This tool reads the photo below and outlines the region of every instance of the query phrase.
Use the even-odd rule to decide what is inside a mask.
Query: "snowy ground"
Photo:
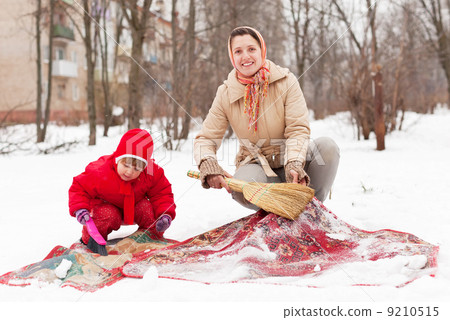
[[[441,246],[436,277],[425,276],[402,288],[397,288],[391,283],[376,287],[355,287],[332,279],[342,279],[338,269],[335,274],[327,275],[325,288],[247,284],[231,284],[209,285],[150,277],[142,280],[126,279],[94,293],[83,293],[74,289],[51,286],[12,287],[0,285],[0,308],[4,310],[51,313],[50,310],[68,310],[78,307],[93,313],[114,319],[132,315],[157,316],[167,319],[175,315],[180,319],[196,313],[198,319],[208,312],[210,318],[282,319],[286,308],[347,306],[353,308],[381,308],[387,317],[387,306],[439,306],[439,319],[450,310],[442,303],[450,298],[450,218],[448,200],[450,185],[449,161],[450,157],[450,110],[438,109],[434,115],[407,114],[403,131],[386,136],[386,151],[376,152],[374,137],[367,141],[356,141],[346,113],[311,123],[312,137],[329,136],[335,139],[341,150],[341,161],[331,198],[324,204],[343,220],[362,229],[373,230],[386,228],[413,233],[424,240]],[[43,259],[56,244],[68,246],[80,238],[80,225],[67,212],[67,191],[74,176],[82,172],[87,163],[113,151],[125,129],[116,127],[111,130],[110,138],[102,138],[100,127],[97,147],[87,147],[85,142],[68,152],[46,155],[18,154],[0,157],[0,240],[0,275]],[[224,190],[204,190],[197,181],[186,177],[186,170],[195,169],[192,158],[192,141],[187,141],[180,152],[170,152],[158,149],[155,154],[156,161],[164,167],[167,176],[172,183],[177,205],[177,217],[165,237],[182,240],[252,213],[233,202]],[[50,127],[49,132],[52,139],[61,141],[86,138],[87,127],[69,128]],[[219,154],[222,165],[232,174],[236,140],[227,141]],[[52,312],[59,318],[80,318],[80,313]],[[346,270],[351,274],[371,272],[369,267],[360,266]],[[131,226],[117,231],[114,236],[124,236],[134,231]],[[20,132],[33,131],[33,127],[22,127]],[[155,140],[160,138],[154,133]]]

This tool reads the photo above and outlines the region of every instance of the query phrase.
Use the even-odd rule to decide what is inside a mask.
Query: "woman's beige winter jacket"
[[[271,168],[280,168],[289,162],[297,160],[304,164],[309,141],[310,131],[308,119],[308,112],[305,100],[296,77],[287,69],[279,66],[268,60],[270,75],[269,80],[268,93],[259,111],[259,117],[257,121],[257,131],[254,132],[253,127],[249,129],[249,122],[247,114],[244,114],[244,97],[245,85],[238,82],[235,70],[231,71],[224,83],[218,88],[216,96],[201,129],[200,133],[196,136],[194,144],[194,158],[199,167],[202,161],[209,158],[217,159],[216,152],[220,146],[229,123],[240,143],[240,149],[236,157],[235,163],[237,167],[246,163],[253,163],[257,162],[262,164],[266,174],[270,175]]]

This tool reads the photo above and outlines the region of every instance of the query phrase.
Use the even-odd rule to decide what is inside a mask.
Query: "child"
[[[89,219],[93,219],[100,234],[106,239],[108,234],[114,230],[118,230],[122,224],[131,225],[135,223],[142,229],[148,229],[158,237],[162,237],[163,233],[170,225],[175,216],[175,207],[171,185],[165,176],[162,168],[155,164],[151,157],[153,149],[153,141],[151,136],[147,131],[140,129],[132,129],[125,133],[121,139],[116,151],[111,155],[103,156],[88,165],[83,173],[75,177],[69,191],[69,206],[70,214],[76,218],[84,226]],[[92,243],[86,227],[83,226],[81,241],[85,244]],[[94,245],[88,245],[89,249],[97,253],[99,249]]]

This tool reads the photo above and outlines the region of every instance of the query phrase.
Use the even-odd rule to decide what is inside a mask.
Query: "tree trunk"
[[[437,1],[438,6],[438,10],[437,14],[438,18],[434,20],[436,31],[438,38],[438,42],[439,48],[438,55],[447,80],[447,93],[448,91],[447,104],[450,108],[450,39],[450,35],[446,32],[450,32],[444,28],[444,24],[442,14],[446,10],[441,7],[440,0]],[[450,10],[450,8],[447,9]]]
[[[96,145],[96,118],[95,97],[94,84],[95,86],[94,78],[95,58],[93,61],[93,57],[95,53],[92,47],[91,26],[91,20],[88,0],[83,0],[84,8],[84,13],[83,18],[85,31],[85,35],[84,39],[86,52],[87,70],[87,105],[88,109],[89,129],[89,145]]]
[[[309,0],[305,0],[304,2],[301,0],[298,1],[290,0],[290,5],[291,15],[293,20],[294,34],[294,48],[296,60],[296,64],[299,81],[300,86],[303,87],[304,83],[304,79],[303,75],[305,71],[305,67],[306,63],[308,48],[307,47],[308,35],[308,31],[310,22],[309,11]],[[305,20],[302,26],[300,25],[301,19],[301,9],[304,4],[305,9]],[[302,29],[302,34],[300,30],[300,29]]]
[[[103,34],[104,44],[99,36],[101,53],[102,65],[102,82],[104,97],[104,129],[103,136],[108,136],[108,131],[111,124],[112,118],[112,109],[110,103],[110,87],[108,69],[108,36],[106,30],[106,13],[109,6],[109,1],[102,0],[102,7],[103,9],[101,18],[103,22]]]
[[[120,0],[123,13],[129,25],[132,39],[132,49],[130,67],[128,89],[128,128],[131,129],[140,127],[140,120],[143,114],[142,109],[141,79],[142,57],[143,45],[147,29],[147,25],[149,17],[149,9],[153,1],[151,0],[138,1],[141,3],[138,7],[137,1]]]
[[[385,133],[384,108],[383,109],[384,103],[383,98],[381,66],[377,64],[377,47],[376,26],[375,22],[376,16],[376,2],[373,6],[371,3],[371,0],[366,0],[367,2],[368,11],[370,23],[370,27],[372,35],[371,47],[372,55],[372,81],[373,85],[374,107],[374,129],[376,137],[377,143],[376,150],[380,151],[385,149]]]
[[[400,43],[400,50],[399,55],[396,62],[396,66],[394,78],[394,85],[392,103],[392,109],[390,115],[390,119],[387,119],[390,123],[389,131],[391,132],[395,130],[397,126],[398,102],[399,98],[400,84],[400,77],[402,66],[404,55],[406,28],[408,21],[408,14],[404,11],[404,18],[402,27],[402,31]]]
[[[436,14],[437,18],[433,20],[436,30],[436,34],[438,38],[438,56],[447,80],[447,90],[448,94],[447,101],[449,108],[450,106],[450,46],[449,35],[447,34],[443,24],[442,13],[443,9],[442,8],[439,0],[437,2],[438,6]]]
[[[373,76],[374,90],[375,124],[375,131],[377,143],[376,150],[381,151],[385,149],[385,124],[384,120],[383,99],[383,93],[381,67],[377,65],[375,72]]]
[[[349,83],[347,93],[351,102],[350,107],[356,109],[352,113],[356,123],[358,132],[358,140],[362,134],[365,140],[369,139],[370,132],[372,131],[372,121],[373,117],[369,118],[373,113],[373,110],[367,106],[368,87],[367,82],[368,74],[370,73],[367,50],[365,41],[360,42],[352,28],[352,24],[347,16],[346,11],[337,0],[331,0],[332,3],[337,10],[339,18],[348,28],[346,31],[349,35],[349,40],[350,42],[348,46],[349,50],[350,62],[349,64],[352,75],[351,76],[352,81]],[[371,8],[369,4],[367,8]],[[367,17],[371,17],[369,13]],[[357,50],[356,54],[354,51]]]
[[[181,132],[179,138],[182,139],[187,139],[190,130],[192,107],[192,93],[194,88],[195,82],[193,74],[193,70],[195,69],[195,24],[196,20],[195,11],[195,0],[190,0],[189,13],[189,19],[188,26],[186,32],[187,41],[188,47],[188,63],[187,67],[188,85],[188,90],[186,102],[185,107],[185,111],[183,123]]]
[[[50,18],[49,29],[49,54],[48,75],[47,96],[43,124],[42,122],[41,134],[38,138],[37,142],[44,142],[46,134],[48,122],[50,117],[51,100],[52,90],[52,75],[53,53],[53,36],[54,14],[54,10],[55,0],[50,0],[50,10],[49,14]]]
[[[37,67],[37,85],[36,108],[36,126],[37,134],[36,132],[37,141],[38,143],[41,136],[42,107],[42,68],[41,45],[41,32],[40,25],[41,15],[42,11],[41,0],[37,0],[36,23],[36,41],[37,61],[36,59]],[[51,61],[51,59],[48,60]]]
[[[124,17],[120,10],[117,10],[117,12],[116,19],[117,23],[115,27],[115,38],[113,41],[115,42],[115,46],[113,64],[113,70],[115,70],[117,65],[118,48],[118,44],[120,43],[121,36],[123,28],[123,19]]]
[[[171,119],[169,122],[169,126],[172,127],[172,136],[168,139],[177,140],[178,138],[178,111],[179,107],[178,104],[180,87],[179,89],[178,62],[178,50],[177,27],[177,0],[172,0],[171,23],[171,33],[172,37],[171,41],[172,49],[172,71],[171,69],[172,77],[172,83],[173,95],[174,99],[172,99],[172,112]]]
[[[359,117],[360,115],[361,132],[363,136],[364,140],[368,140],[370,138],[370,134],[372,130],[372,128],[369,121],[369,109],[365,102],[364,104],[357,107],[361,110]]]
[[[402,129],[405,116],[405,112],[406,112],[405,108],[404,99],[402,98],[400,98],[399,105],[401,111],[401,115],[400,122],[398,126],[398,130],[401,131]]]
[[[128,129],[139,128],[140,126],[140,120],[142,117],[142,112],[140,88],[141,87],[140,72],[140,66],[142,62],[142,38],[136,35],[133,39],[132,52],[132,56],[133,60],[131,63],[129,77],[129,88],[128,111]]]

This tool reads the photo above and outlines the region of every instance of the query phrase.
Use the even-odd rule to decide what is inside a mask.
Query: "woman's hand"
[[[211,188],[219,189],[223,188],[222,187],[226,189],[228,193],[231,193],[231,190],[227,183],[222,175],[208,175],[206,178],[206,180],[208,184]],[[232,178],[232,175],[231,175],[225,171],[224,170],[224,175],[229,178]]]
[[[293,178],[292,184],[293,183],[298,183],[302,185],[306,186],[306,179],[304,178],[300,179],[300,182],[299,179],[298,180],[299,176],[299,175],[296,171],[291,169],[290,171],[289,171],[291,175]]]

